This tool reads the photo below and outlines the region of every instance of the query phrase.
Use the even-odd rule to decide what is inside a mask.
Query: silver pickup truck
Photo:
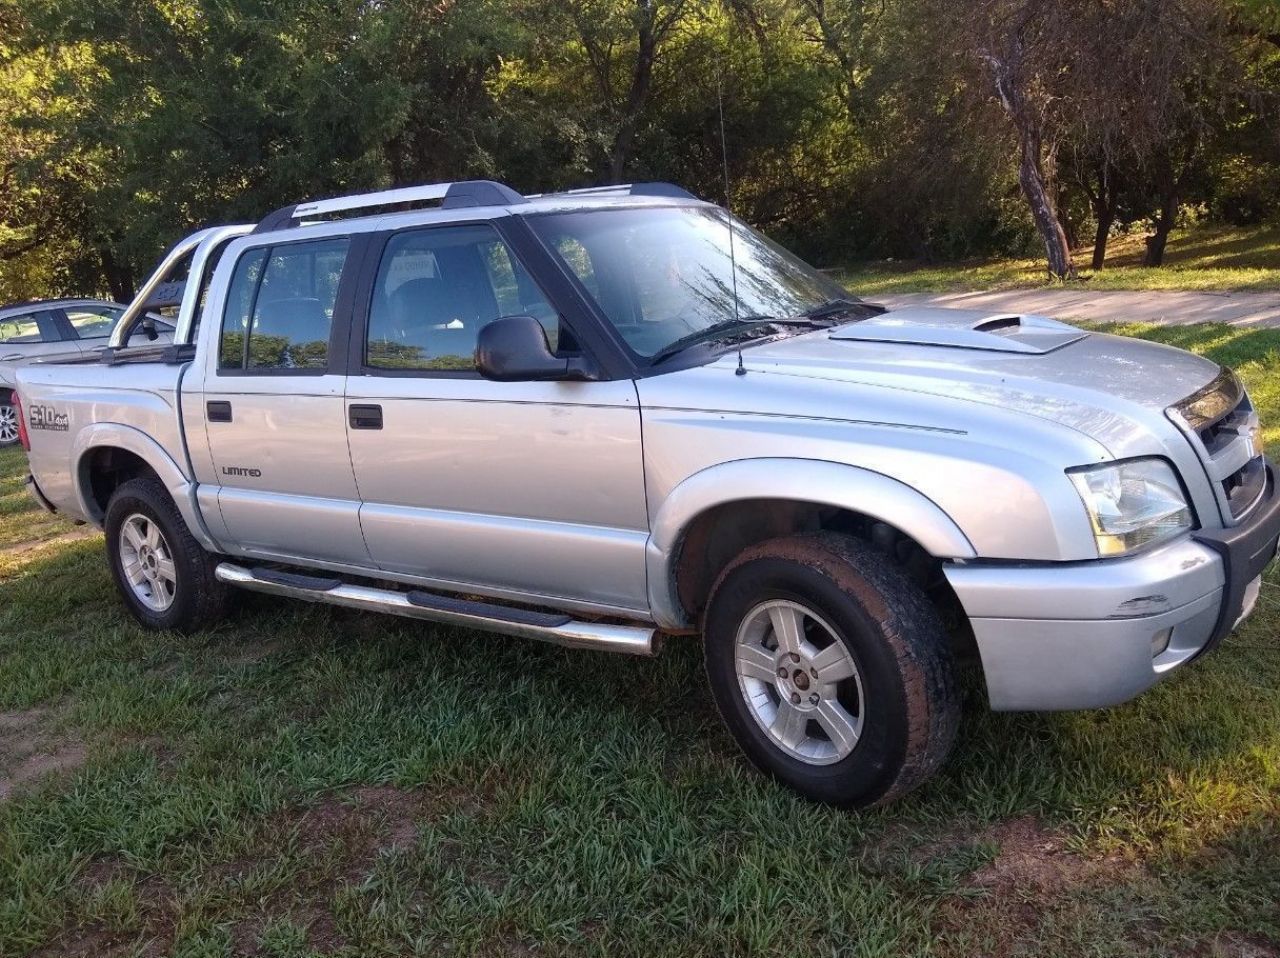
[[[212,625],[235,587],[596,649],[652,654],[659,635],[702,634],[711,691],[730,730],[752,762],[810,798],[853,807],[887,802],[928,778],[947,758],[961,713],[956,663],[975,662],[994,710],[1086,709],[1122,703],[1216,645],[1251,611],[1280,536],[1280,499],[1250,399],[1232,372],[1181,350],[1081,330],[1043,317],[927,308],[888,310],[861,301],[726,213],[666,183],[527,197],[495,182],[471,180],[285,207],[256,224],[205,230],[177,246],[138,298],[179,275],[186,278],[172,345],[129,346],[142,306],[130,307],[105,354],[91,364],[23,367],[17,392],[36,496],[50,508],[104,527],[110,566],[126,606],[147,627],[186,630]]]

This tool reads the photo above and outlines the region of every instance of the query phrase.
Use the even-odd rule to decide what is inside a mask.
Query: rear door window
[[[218,368],[263,371],[309,370],[318,372],[327,369],[330,331],[339,287],[350,243],[345,237],[245,251],[237,264],[225,305]]]
[[[24,345],[57,342],[61,340],[51,316],[45,312],[41,311],[27,314],[12,315],[0,320],[0,345]]]

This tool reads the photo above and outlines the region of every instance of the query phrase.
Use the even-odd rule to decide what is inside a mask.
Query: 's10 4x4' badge
[[[69,430],[69,417],[66,413],[62,413],[51,407],[43,405],[35,405],[29,408],[28,417],[29,427],[34,430],[65,432]]]

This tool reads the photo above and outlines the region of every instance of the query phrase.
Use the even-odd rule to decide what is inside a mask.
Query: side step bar
[[[223,561],[214,571],[218,580],[239,587],[268,594],[397,615],[543,641],[568,647],[619,652],[638,655],[652,655],[656,652],[655,630],[650,627],[575,621],[567,615],[512,608],[417,591],[405,592],[349,584],[337,579],[249,568]]]

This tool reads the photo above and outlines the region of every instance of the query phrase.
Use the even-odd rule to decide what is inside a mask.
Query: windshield
[[[837,284],[721,210],[709,207],[665,207],[598,210],[528,217],[534,229],[576,275],[630,348],[642,357],[653,357],[675,342],[717,325],[765,317],[790,318],[850,294]],[[738,306],[734,305],[735,276],[730,254],[730,223],[732,227]]]

